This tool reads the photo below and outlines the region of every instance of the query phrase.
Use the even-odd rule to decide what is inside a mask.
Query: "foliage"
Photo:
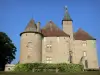
[[[99,72],[97,71],[91,72],[93,71],[88,71],[90,72],[83,72],[73,73],[69,73],[65,72],[63,73],[57,72],[59,73],[51,72],[0,72],[0,75],[100,75],[100,70]]]
[[[100,71],[100,69],[86,69],[83,71]]]
[[[56,64],[52,64],[38,63],[28,63],[26,64],[17,64],[14,69],[14,71],[21,72],[33,72],[31,71],[38,72],[56,72],[57,69],[58,71],[59,72],[79,72],[83,71],[83,66],[78,64],[68,64],[64,63]]]
[[[4,65],[8,63],[11,63],[12,60],[16,58],[15,57],[16,48],[12,42],[12,40],[5,34],[7,33],[1,32],[0,33],[0,68],[4,68]]]

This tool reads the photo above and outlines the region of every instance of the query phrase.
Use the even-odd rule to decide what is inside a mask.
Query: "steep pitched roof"
[[[69,35],[64,32],[57,27],[52,21],[49,21],[43,29],[42,27],[42,31],[41,29],[43,35],[46,37],[59,36],[68,36],[69,38]]]
[[[63,21],[72,21],[72,20],[68,12],[68,10],[66,6],[65,8],[65,12],[64,16]]]
[[[33,19],[31,19],[25,29],[25,32],[30,31],[36,31],[37,29],[37,27]]]
[[[74,32],[74,39],[77,40],[97,40],[91,36],[86,32],[80,28],[79,29],[75,34]]]

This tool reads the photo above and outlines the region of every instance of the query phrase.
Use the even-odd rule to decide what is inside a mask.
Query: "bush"
[[[62,72],[79,72],[83,71],[83,66],[78,64],[68,64],[64,63],[56,64],[52,64],[38,63],[29,63],[25,64],[17,64],[14,69],[14,71],[21,72],[33,72],[31,71],[36,72],[57,72],[55,71]]]
[[[100,71],[100,69],[84,69],[84,71]]]
[[[59,71],[62,72],[79,72],[83,71],[83,66],[78,64],[59,64],[58,67]]]

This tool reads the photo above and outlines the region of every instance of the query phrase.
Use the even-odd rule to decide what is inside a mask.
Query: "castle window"
[[[86,46],[86,43],[83,43],[83,46]]]
[[[29,60],[31,56],[29,55],[27,57]]]
[[[46,52],[51,52],[52,45],[48,44],[47,46],[46,44]]]
[[[27,34],[26,35],[27,37]]]
[[[86,41],[82,41],[82,46],[84,46],[84,48],[87,44],[87,42]]]
[[[66,39],[66,37],[63,38]]]
[[[57,38],[58,43],[60,38],[58,37],[57,37]]]
[[[52,63],[52,58],[47,56],[46,59],[46,63]]]
[[[26,47],[29,49],[32,49],[32,42],[28,42]]]
[[[84,51],[83,54],[83,56],[87,56],[86,51]]]

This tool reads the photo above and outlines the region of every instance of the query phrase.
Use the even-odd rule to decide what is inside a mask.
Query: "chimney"
[[[40,22],[38,22],[37,25],[37,32],[40,32]]]

